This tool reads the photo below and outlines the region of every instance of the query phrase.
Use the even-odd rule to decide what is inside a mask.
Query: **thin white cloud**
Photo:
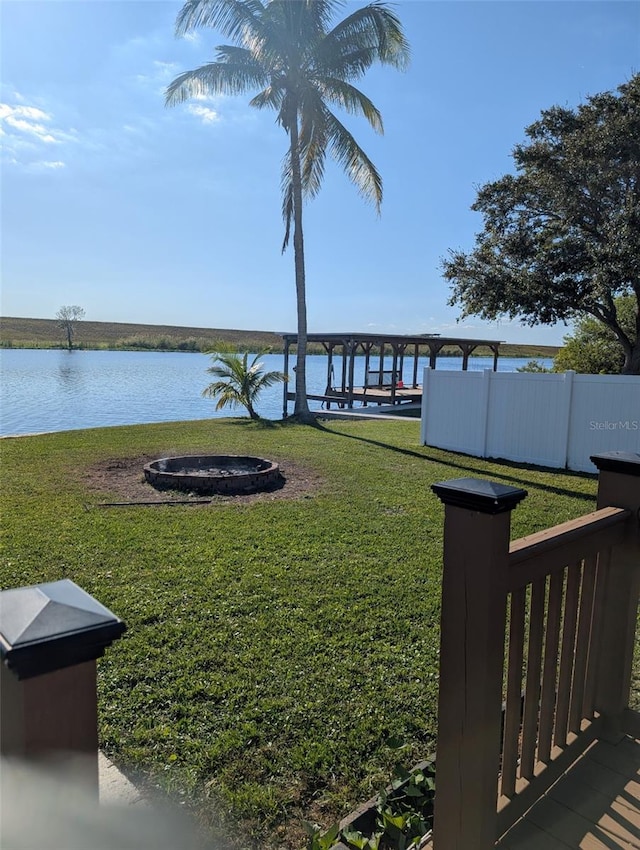
[[[176,62],[169,62],[157,60],[153,60],[153,64],[157,71],[157,73],[165,76],[174,75],[178,69],[178,66]]]
[[[65,163],[60,159],[53,160],[40,158],[43,150],[52,145],[62,145],[79,140],[76,129],[63,130],[55,126],[52,114],[39,106],[27,105],[24,97],[16,92],[13,92],[10,99],[15,102],[0,102],[0,133],[3,137],[2,154],[3,160],[8,164],[29,167],[56,169],[64,167]]]
[[[46,144],[68,142],[76,140],[77,131],[74,127],[67,131],[50,125],[53,119],[52,115],[39,108],[5,103],[0,103],[0,121],[4,122],[3,130],[5,135],[12,135],[11,131],[18,131],[18,133],[29,135]]]
[[[66,167],[66,163],[59,161],[39,161],[31,164],[31,167],[37,169],[42,168],[52,170],[57,170]]]
[[[43,143],[50,144],[58,141],[52,133],[50,128],[42,122],[51,122],[51,116],[39,108],[19,105],[12,105],[5,103],[0,103],[0,118],[6,127],[16,131],[34,136]]]
[[[219,121],[220,119],[219,113],[215,110],[208,107],[190,104],[187,107],[187,111],[191,114],[201,119],[203,123],[210,124]]]
[[[50,120],[51,116],[47,113],[39,108],[26,106],[11,106],[8,104],[0,104],[0,118],[4,118],[11,117],[15,115],[21,116],[30,120]]]
[[[155,93],[160,93],[164,94],[164,90],[169,82],[178,74],[180,69],[178,63],[156,60],[152,60],[150,68],[145,68],[144,72],[137,73],[134,77],[135,83],[140,87],[151,90]]]

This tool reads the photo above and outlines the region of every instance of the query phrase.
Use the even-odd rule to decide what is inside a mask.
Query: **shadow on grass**
[[[260,418],[253,420],[249,417],[224,417],[224,424],[237,427],[252,427],[265,430],[270,430],[283,427],[284,422],[279,420],[272,420]],[[206,421],[217,421],[214,419],[212,420],[203,420]]]
[[[472,474],[474,478],[482,474],[482,470],[475,466],[468,466],[462,463],[429,454],[426,446],[424,452],[404,448],[380,441],[332,430],[323,425],[321,421],[316,420],[314,427],[331,435],[362,442],[403,455],[433,462]],[[593,503],[595,496],[576,490],[554,486],[530,479],[523,475],[497,473],[492,470],[490,474],[490,478],[512,483],[520,487],[526,485],[552,494],[572,497]],[[579,480],[595,480],[597,476],[593,474],[532,465],[499,459],[479,458],[472,458],[480,464],[484,463],[499,464],[506,469],[524,472],[534,472],[544,474],[562,474],[562,476]],[[462,457],[473,457],[456,453]]]

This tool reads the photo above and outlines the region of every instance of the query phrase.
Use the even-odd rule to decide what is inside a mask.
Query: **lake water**
[[[192,420],[233,415],[245,415],[243,409],[215,411],[215,401],[202,397],[202,391],[212,380],[205,370],[212,363],[209,355],[192,353],[5,349],[0,352],[0,436],[143,423]],[[277,385],[264,391],[257,404],[258,413],[266,418],[279,420],[282,416],[283,386]],[[309,393],[321,393],[325,391],[327,358],[315,354],[307,359],[307,383]],[[263,362],[266,370],[283,370],[283,355],[264,355]],[[513,371],[526,363],[527,359],[499,358],[500,371]],[[461,369],[461,358],[438,358],[438,369]],[[492,358],[470,358],[469,369],[480,370],[492,367]],[[364,357],[356,359],[356,384],[363,384]],[[406,359],[404,374],[405,383],[412,378],[413,359]],[[421,358],[419,376],[429,361]],[[338,375],[341,362],[334,361]],[[295,364],[294,356],[290,361],[290,371]],[[391,359],[384,368],[391,368]],[[549,366],[552,361],[540,361]]]

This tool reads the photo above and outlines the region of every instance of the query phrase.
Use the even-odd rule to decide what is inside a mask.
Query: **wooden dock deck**
[[[413,387],[397,388],[393,394],[391,388],[355,387],[351,393],[333,390],[315,394],[311,393],[307,394],[307,400],[320,401],[327,405],[335,405],[342,408],[354,403],[362,405],[387,405],[407,403],[420,403],[422,399],[422,386]],[[295,401],[295,392],[287,392],[287,401]]]

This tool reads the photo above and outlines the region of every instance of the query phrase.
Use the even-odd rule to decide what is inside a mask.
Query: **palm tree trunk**
[[[304,244],[302,224],[302,186],[298,134],[297,103],[291,110],[290,132],[292,173],[294,233],[293,237],[297,312],[297,348],[294,415],[301,421],[314,421],[308,406],[306,380],[307,322],[305,265],[304,258]]]

